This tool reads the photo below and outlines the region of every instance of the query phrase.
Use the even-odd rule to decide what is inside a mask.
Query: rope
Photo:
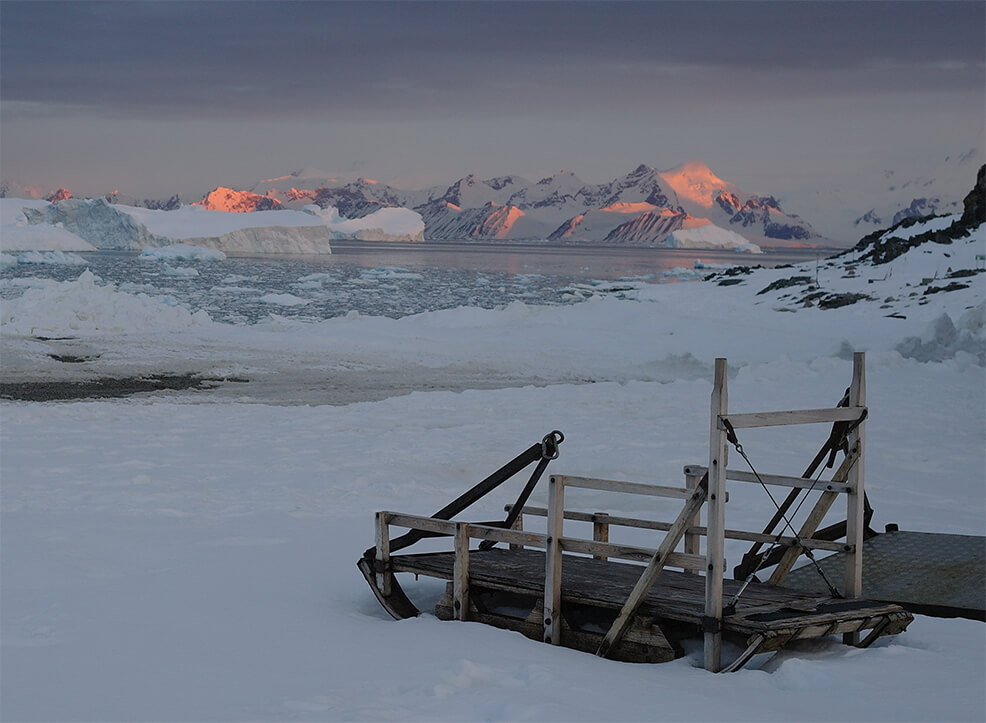
[[[790,530],[796,544],[809,559],[826,585],[833,598],[844,598],[838,590],[829,580],[815,558],[810,548],[805,545],[765,483],[746,454],[736,435],[735,430],[727,418],[722,418],[723,425],[726,430],[728,440],[743,458],[780,515],[786,528]],[[760,562],[748,575],[740,589],[726,608],[735,611],[735,605],[739,598],[755,575],[763,561],[772,549],[778,545],[782,534],[778,533],[770,547],[761,557]],[[817,477],[802,500],[806,499],[817,481]],[[800,503],[795,510],[795,514],[800,507]]]

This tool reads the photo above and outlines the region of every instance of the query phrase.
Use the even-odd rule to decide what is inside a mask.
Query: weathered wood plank
[[[389,523],[390,513],[382,511],[376,514],[375,539],[375,559],[377,564],[376,583],[381,594],[385,597],[391,595],[393,575],[390,569],[390,550]]]
[[[690,489],[642,483],[592,478],[567,475],[556,475],[564,482],[565,486],[603,491],[608,491],[651,496],[681,499],[689,499],[691,495]]]
[[[775,535],[771,535],[727,528],[724,532],[725,538],[748,541],[772,543],[776,541],[779,545],[789,546],[795,543],[795,538],[788,536],[782,536],[778,539]],[[640,529],[649,529],[663,531],[669,530],[672,523],[668,522],[648,520],[611,515],[607,515],[607,520],[610,526],[622,526]],[[845,552],[848,546],[843,542],[821,540],[803,540],[808,548],[839,552]],[[598,513],[588,513],[573,511],[565,511],[565,520],[591,522]],[[547,517],[547,508],[525,506],[522,514],[541,517]],[[703,526],[693,526],[686,529],[686,533],[704,537],[707,533],[707,528]],[[705,466],[699,469],[706,470]]]
[[[727,436],[720,422],[720,415],[725,416],[728,409],[727,360],[718,357],[715,361],[714,384],[710,406],[710,431],[708,475],[707,542],[703,628],[704,632],[704,668],[711,672],[718,672],[721,667],[723,593],[725,508],[726,472],[728,465]]]
[[[731,481],[736,481],[759,484],[762,479],[764,484],[777,486],[843,493],[852,492],[852,486],[845,482],[820,480],[798,477],[760,473],[759,478],[753,473],[748,471],[729,468],[726,472],[726,478]],[[704,474],[707,468],[696,465],[689,465],[686,470],[696,473],[700,471]]]
[[[697,531],[701,526],[701,513],[699,512],[690,520],[688,529],[686,529],[683,540],[683,550],[686,554],[697,555],[701,555],[701,538],[702,532]],[[701,481],[702,475],[685,474],[686,488],[690,490],[696,489]],[[687,570],[695,574],[697,570]]]
[[[591,519],[593,527],[593,541],[609,543],[609,515],[602,512],[592,513]],[[598,559],[603,560],[607,559],[603,553],[598,553],[593,555]]]
[[[828,596],[751,582],[740,601],[735,614],[723,619],[723,632],[746,639],[757,634],[792,637],[811,625],[823,631],[836,622],[843,626],[834,632],[841,633],[881,616],[900,616],[884,634],[896,633],[905,628],[912,616],[897,605],[863,600],[834,600]],[[583,605],[609,612],[614,619],[640,576],[641,565],[566,555],[562,578],[560,611],[568,605]],[[539,550],[511,550],[495,548],[487,551],[472,550],[470,554],[470,590],[484,589],[501,590],[541,599],[544,589],[545,553]],[[701,625],[704,595],[704,578],[665,568],[658,583],[650,589],[636,616],[679,622],[694,627]],[[455,554],[444,552],[392,556],[392,568],[398,572],[410,572],[452,581]],[[724,594],[732,596],[740,588],[741,582],[725,579]]]
[[[861,410],[852,406],[848,407],[761,412],[737,414],[728,414],[722,413],[720,417],[727,418],[735,429],[774,426],[781,426],[801,424],[843,422],[853,422],[858,420],[862,414]]]
[[[454,540],[454,547],[453,589],[454,593],[453,604],[458,620],[463,621],[468,620],[469,604],[469,589],[470,585],[469,572],[470,553],[469,546],[470,539],[469,534],[469,525],[465,523],[457,523]]]
[[[660,551],[654,549],[610,543],[592,542],[576,538],[563,537],[561,541],[563,551],[592,555],[598,559],[604,560],[610,557],[619,559],[648,562]],[[703,570],[705,566],[704,556],[673,552],[669,552],[664,557],[666,565],[691,570]]]
[[[668,563],[668,558],[683,536],[689,524],[705,502],[708,494],[708,480],[703,478],[693,493],[638,580],[615,621],[603,640],[597,654],[604,658],[611,648],[619,641],[650,588]]]
[[[858,598],[862,593],[863,539],[865,527],[864,492],[865,436],[865,422],[861,422],[846,436],[849,447],[858,449],[858,459],[849,472],[848,482],[853,488],[853,493],[847,496],[846,543],[852,546],[852,551],[846,553],[846,564],[843,595],[848,598]],[[853,356],[853,374],[849,395],[849,408],[865,412],[866,398],[865,354],[857,351]],[[844,644],[855,645],[860,642],[859,634],[854,632],[844,635]]]
[[[519,545],[544,546],[546,537],[544,534],[477,524],[470,524],[470,534],[472,539],[491,540]],[[432,532],[452,536],[456,535],[457,521],[442,520],[421,516],[388,512],[389,525]]]
[[[560,644],[561,637],[562,563],[562,551],[561,538],[563,533],[564,493],[564,483],[555,476],[550,476],[549,481],[548,498],[549,500],[544,575],[544,641],[556,645]]]

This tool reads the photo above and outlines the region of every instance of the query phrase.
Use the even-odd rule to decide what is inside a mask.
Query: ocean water
[[[657,283],[698,277],[705,272],[692,270],[699,258],[703,264],[774,265],[814,259],[820,252],[796,249],[755,256],[690,250],[585,248],[475,244],[381,244],[369,242],[334,242],[331,256],[277,255],[231,256],[222,261],[163,261],[140,259],[138,253],[102,251],[80,255],[87,265],[13,264],[0,270],[0,299],[20,296],[31,278],[44,278],[62,281],[74,279],[87,267],[105,282],[114,284],[122,291],[169,297],[192,311],[205,310],[216,321],[245,325],[275,315],[303,320],[319,320],[344,315],[350,312],[396,318],[413,314],[463,306],[493,308],[517,301],[536,305],[577,303],[599,294],[631,295],[636,284]]]

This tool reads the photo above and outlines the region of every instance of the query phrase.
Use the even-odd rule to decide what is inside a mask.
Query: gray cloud
[[[773,192],[801,177],[806,183],[845,178],[864,166],[905,162],[917,167],[984,142],[986,7],[982,2],[358,2],[3,2],[0,30],[0,104],[3,172],[6,179],[93,194],[116,188],[150,195],[205,191],[219,183],[245,184],[307,165],[337,172],[351,168],[382,179],[416,184],[444,182],[472,171],[485,176],[516,172],[535,178],[567,166],[589,181],[605,181],[643,162],[665,167],[700,156],[728,179]]]
[[[339,119],[407,114],[420,118],[574,108],[587,101],[654,108],[662,92],[682,100],[714,93],[727,97],[775,98],[803,94],[982,88],[985,6],[979,2],[722,3],[646,2],[593,3],[467,2],[322,3],[318,2],[4,2],[0,69],[7,114],[21,109],[61,114],[73,109],[115,118],[300,118],[313,114]]]

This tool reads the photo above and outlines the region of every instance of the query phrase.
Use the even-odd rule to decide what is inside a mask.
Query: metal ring
[[[564,440],[564,436],[559,430],[554,430],[543,437],[541,442],[542,458],[549,460],[553,460],[558,458],[560,453],[557,446]]]

